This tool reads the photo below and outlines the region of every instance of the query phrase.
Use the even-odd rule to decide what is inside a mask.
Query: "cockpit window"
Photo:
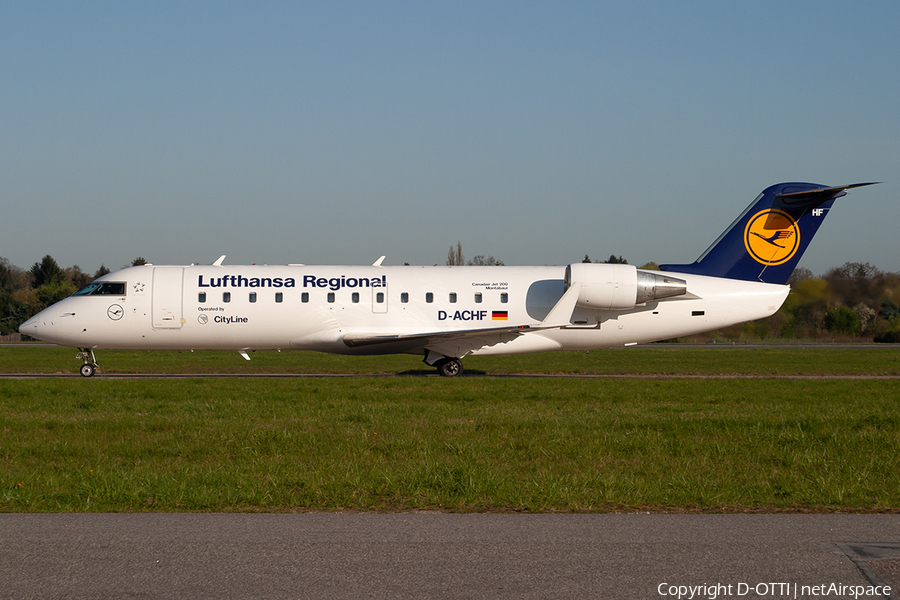
[[[103,295],[124,296],[126,291],[126,282],[117,282],[99,281],[97,282],[93,282],[74,294],[77,295]]]

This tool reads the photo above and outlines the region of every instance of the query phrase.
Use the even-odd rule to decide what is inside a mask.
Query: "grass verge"
[[[360,378],[312,379],[63,380],[0,380],[0,511],[214,511],[399,510],[580,512],[629,511],[899,511],[900,503],[900,380],[673,380]]]

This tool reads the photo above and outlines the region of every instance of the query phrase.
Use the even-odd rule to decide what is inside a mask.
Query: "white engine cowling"
[[[589,263],[574,263],[567,266],[565,280],[567,289],[573,285],[580,285],[580,292],[575,306],[601,310],[625,310],[650,301],[686,294],[686,284],[684,280],[649,271],[638,270],[634,266],[625,264]]]

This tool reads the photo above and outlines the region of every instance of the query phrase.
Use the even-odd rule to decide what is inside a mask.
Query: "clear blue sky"
[[[800,264],[818,274],[849,261],[869,262],[884,270],[900,272],[900,2],[554,2],[6,2],[0,15],[0,254],[25,269],[49,253],[63,266],[119,268],[139,255],[156,264],[207,262],[227,253],[227,263],[369,264],[385,253],[385,264],[444,264],[449,246],[461,240],[466,255],[494,255],[509,264],[558,264],[622,254],[630,263],[693,261],[764,187],[785,180],[837,185],[876,180],[885,184],[852,192],[838,203]]]

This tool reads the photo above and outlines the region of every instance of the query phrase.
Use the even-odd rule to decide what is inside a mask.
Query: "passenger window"
[[[507,303],[508,301],[508,293],[504,293],[506,292],[502,293],[501,294],[501,303]]]
[[[334,303],[335,301],[335,293],[333,292],[329,292],[327,296],[327,301],[330,303]]]
[[[257,293],[255,292],[251,292],[249,295],[249,299],[250,303],[255,303],[257,300]]]
[[[476,293],[475,294],[475,303],[482,303],[482,293],[478,292]]]
[[[309,293],[307,292],[303,292],[301,295],[301,302],[304,303],[308,303],[309,301]]]
[[[431,292],[427,292],[429,293],[426,293],[425,299],[427,303],[432,303],[433,301],[433,293]]]
[[[359,303],[360,297],[359,293],[357,292],[353,292],[352,297],[352,302],[355,303]]]
[[[457,293],[453,292],[452,291],[449,295],[449,302],[452,303],[456,303],[457,301]]]
[[[229,292],[223,292],[223,302],[228,304],[231,300],[231,293]]]
[[[376,302],[379,303],[384,303],[384,292],[378,292],[376,295]]]
[[[408,303],[409,299],[409,294],[405,292],[401,293],[400,299],[402,303]]]
[[[275,302],[278,303],[282,303],[283,301],[283,293],[281,292],[277,292],[275,295]]]
[[[205,303],[207,298],[206,297],[206,293],[204,292],[199,292],[198,297],[198,302],[201,303]]]

